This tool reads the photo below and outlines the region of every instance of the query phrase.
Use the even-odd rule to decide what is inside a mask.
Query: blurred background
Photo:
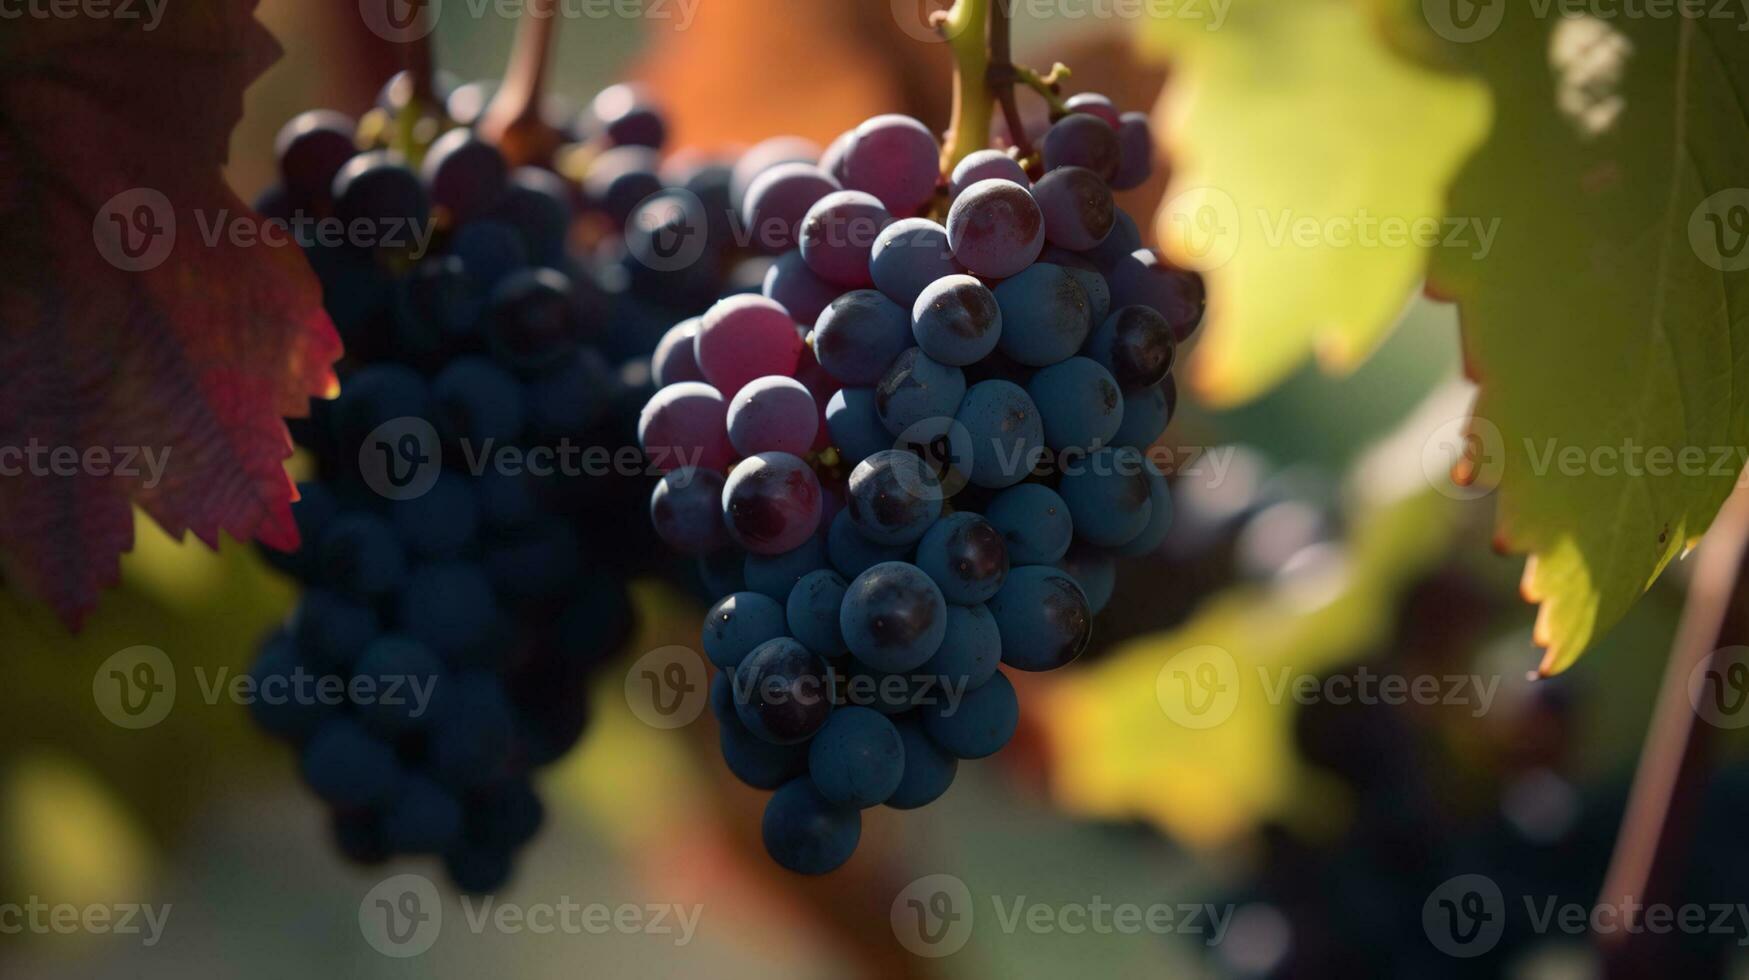
[[[815,881],[776,870],[757,840],[763,795],[739,785],[720,765],[709,714],[674,732],[643,725],[626,705],[623,671],[643,650],[696,642],[700,602],[681,587],[639,582],[640,629],[619,667],[602,673],[589,736],[546,780],[547,823],[500,902],[698,906],[696,936],[473,932],[457,899],[445,897],[445,929],[430,953],[404,961],[381,955],[359,935],[359,901],[387,874],[430,867],[351,868],[332,849],[319,805],[300,788],[291,755],[251,726],[241,706],[201,698],[194,678],[241,670],[295,597],[249,546],[177,544],[143,521],[123,578],[79,636],[16,595],[0,595],[9,676],[0,703],[0,896],[79,903],[142,902],[172,906],[163,937],[0,935],[0,974],[25,977],[348,976],[932,976],[937,977],[1486,975],[1580,978],[1598,967],[1585,936],[1517,931],[1472,962],[1437,955],[1422,930],[1424,903],[1454,874],[1487,874],[1507,894],[1589,904],[1597,895],[1686,587],[1680,563],[1573,672],[1534,682],[1533,610],[1516,595],[1520,564],[1491,550],[1492,500],[1465,499],[1424,472],[1426,434],[1469,407],[1452,309],[1417,299],[1383,348],[1352,376],[1334,380],[1309,369],[1244,409],[1213,412],[1187,399],[1165,438],[1188,464],[1175,477],[1178,522],[1163,554],[1126,565],[1087,658],[1061,675],[1024,677],[1021,735],[997,758],[964,766],[947,797],[922,811],[868,811],[861,850],[842,872]],[[615,81],[642,80],[668,109],[675,147],[723,149],[790,132],[822,143],[871,114],[903,111],[944,129],[951,82],[945,50],[909,36],[884,2],[715,0],[672,5],[675,17],[575,19],[560,30],[552,90],[579,105]],[[274,132],[311,106],[361,113],[397,65],[360,28],[352,5],[263,0],[258,13],[286,50],[250,92],[229,165],[232,186],[248,200],[272,180]],[[1132,23],[1019,17],[1015,31],[1020,61],[1073,66],[1072,91],[1106,92],[1124,109],[1151,109],[1170,85],[1168,64],[1138,54]],[[1682,894],[1690,902],[1736,902],[1748,867],[1749,767],[1729,741],[1706,790]],[[169,652],[184,686],[168,719],[140,732],[109,724],[92,697],[94,673],[112,653],[143,643]],[[894,928],[895,898],[917,878],[955,876],[972,895],[977,918],[964,947],[940,958],[913,955]],[[1236,666],[1241,695],[1229,718],[1202,730],[1175,723],[1155,691],[1163,666],[1183,650],[1216,647]],[[1370,673],[1459,683],[1476,695],[1386,706],[1264,696],[1266,678],[1364,678]],[[1110,905],[1214,910],[1171,931],[1006,927],[995,907]],[[437,64],[463,80],[498,77],[512,45],[513,20],[456,13],[439,23]],[[1685,938],[1669,952],[1673,973],[1749,975],[1738,934]],[[1169,174],[1119,201],[1137,217],[1153,215]]]

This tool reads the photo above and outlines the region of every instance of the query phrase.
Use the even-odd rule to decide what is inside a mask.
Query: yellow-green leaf
[[[1491,114],[1486,88],[1472,80],[1423,68],[1391,50],[1374,20],[1356,0],[1236,0],[1217,31],[1201,20],[1168,17],[1155,23],[1149,39],[1175,66],[1156,126],[1174,166],[1174,180],[1156,221],[1160,242],[1174,262],[1206,271],[1210,293],[1210,320],[1192,366],[1192,381],[1203,398],[1229,404],[1255,396],[1286,377],[1314,350],[1327,367],[1348,369],[1371,352],[1396,321],[1423,278],[1429,249],[1425,232],[1440,232],[1448,182],[1486,134]]]
[[[1542,672],[1561,672],[1634,603],[1668,563],[1707,528],[1739,476],[1749,438],[1749,132],[1749,34],[1739,9],[1734,18],[1537,19],[1513,6],[1496,32],[1464,49],[1499,98],[1495,135],[1455,182],[1450,210],[1498,221],[1498,241],[1479,261],[1441,250],[1432,269],[1433,287],[1459,302],[1469,371],[1481,387],[1470,442],[1477,477],[1498,488],[1498,541],[1509,550],[1529,553],[1522,592],[1541,604],[1536,637],[1547,649]]]

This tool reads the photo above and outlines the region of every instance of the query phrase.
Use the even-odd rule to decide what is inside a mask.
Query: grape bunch
[[[654,540],[637,519],[654,477],[612,468],[610,449],[631,446],[637,410],[648,395],[648,353],[608,329],[636,298],[605,241],[579,252],[573,233],[613,203],[547,168],[509,168],[502,153],[470,129],[408,102],[404,77],[386,88],[375,127],[329,111],[306,112],[285,125],[277,145],[282,182],[262,196],[260,212],[289,222],[322,284],[325,304],[347,344],[338,399],[312,402],[311,416],[291,426],[315,470],[293,508],[303,547],[269,557],[304,589],[291,622],[265,640],[251,672],[262,693],[251,705],[258,726],[297,748],[304,782],[330,808],[338,847],[349,859],[372,864],[396,855],[439,855],[458,888],[480,893],[499,888],[544,817],[532,777],[576,745],[588,725],[587,683],[631,635],[635,616],[624,584]],[[578,128],[597,130],[601,160],[618,153],[654,154],[661,140],[661,116],[619,87],[603,94]],[[425,131],[406,151],[385,147],[396,113],[416,114]],[[369,245],[319,233],[329,219],[382,232]]]
[[[733,295],[668,330],[653,358],[658,390],[639,418],[639,441],[663,477],[649,501],[655,531],[674,549],[696,556],[716,601],[704,621],[703,650],[718,670],[710,693],[726,764],[747,785],[775,791],[764,814],[763,842],[777,864],[803,874],[827,873],[848,860],[858,843],[863,807],[920,808],[949,788],[959,760],[987,757],[1007,744],[1019,720],[1015,689],[1004,672],[1059,669],[1080,656],[1115,583],[1117,558],[1156,550],[1172,521],[1168,483],[1146,456],[1174,411],[1174,351],[1199,325],[1204,305],[1202,281],[1143,247],[1136,224],[1115,205],[1112,190],[1137,186],[1149,176],[1151,144],[1145,118],[1091,95],[1076,97],[1031,158],[995,149],[972,152],[943,179],[936,136],[908,116],[879,115],[842,136],[818,159],[794,159],[794,141],[763,143],[743,159],[739,220],[757,249],[776,254],[758,295]]]

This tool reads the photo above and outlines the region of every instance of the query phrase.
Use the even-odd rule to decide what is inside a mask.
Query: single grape
[[[834,806],[824,799],[808,778],[797,778],[780,788],[768,802],[762,821],[762,837],[767,852],[777,864],[797,874],[820,875],[835,870],[849,860],[860,839],[860,811],[854,808]]]
[[[901,352],[881,378],[875,389],[876,408],[888,432],[894,436],[902,435],[911,427],[930,420],[951,417],[965,395],[966,387],[963,372],[958,368],[942,364],[928,357],[920,348],[910,347]]]
[[[807,453],[814,444],[820,421],[820,413],[811,393],[798,381],[791,377],[768,376],[751,381],[735,395],[727,413],[727,427],[731,444],[742,456],[752,456],[764,452],[779,452],[799,456]]]
[[[791,375],[803,350],[803,341],[787,310],[772,300],[760,296],[740,295],[718,301],[704,316],[695,340],[695,357],[706,378],[727,397],[733,397],[747,382],[769,375]]]
[[[1040,262],[998,285],[993,292],[1002,311],[1003,325],[998,348],[1022,364],[1035,367],[1050,365],[1074,356],[1082,347],[1092,330],[1092,307],[1086,292],[1069,272],[1060,266]]]
[[[930,739],[947,752],[961,759],[983,758],[994,754],[1009,742],[1018,726],[1019,706],[1012,684],[999,670],[987,683],[964,693],[956,704],[947,701],[922,708],[920,712],[924,728]]]
[[[1078,538],[1090,544],[1114,548],[1129,544],[1146,529],[1152,508],[1145,461],[1140,452],[1132,447],[1114,447],[1091,453],[1065,472],[1060,482],[1059,491],[1070,511]]]
[[[798,582],[807,575],[817,570],[827,569],[830,565],[824,534],[816,534],[794,550],[775,555],[749,554],[745,560],[744,579],[747,589],[766,595],[780,603],[785,603]]]
[[[287,633],[279,632],[263,644],[248,673],[258,693],[248,706],[252,718],[258,726],[273,736],[297,743],[304,741],[320,727],[324,720],[338,710],[338,706],[327,704],[317,697],[299,696],[299,688],[314,684],[316,675],[302,661],[295,643]],[[837,610],[832,609],[833,629],[837,629]]]
[[[452,674],[446,678],[433,705],[428,744],[430,770],[446,787],[474,789],[488,786],[507,776],[518,743],[517,713],[497,672],[481,669]]]
[[[835,379],[847,385],[870,385],[879,381],[896,358],[911,345],[911,326],[909,312],[876,290],[855,290],[837,297],[819,316],[810,339],[819,364]]]
[[[717,471],[725,469],[736,456],[727,434],[727,404],[717,389],[700,382],[683,382],[662,388],[642,410],[638,428],[639,442],[656,470],[664,473],[685,466]]]
[[[282,127],[276,138],[275,152],[284,186],[297,200],[320,201],[329,198],[337,174],[359,152],[355,141],[356,123],[349,116],[330,110],[310,110],[295,116]]]
[[[454,222],[459,224],[486,214],[505,191],[509,177],[509,169],[503,156],[496,147],[479,139],[467,128],[458,128],[442,135],[431,145],[421,166],[421,173],[433,204],[446,210]]]
[[[955,415],[956,420],[971,437],[971,469],[966,475],[977,486],[997,489],[1011,486],[1024,480],[1038,464],[1044,452],[1044,426],[1039,410],[1025,390],[1008,381],[989,380],[974,385],[968,390]]]
[[[360,807],[378,806],[395,798],[406,776],[390,745],[371,736],[349,718],[333,717],[322,724],[302,750],[301,769],[304,780],[321,799],[335,806]]]
[[[500,891],[509,881],[513,872],[512,857],[508,848],[496,847],[484,847],[464,842],[443,855],[445,871],[459,889],[471,895],[489,895]]]
[[[853,142],[843,158],[847,187],[872,194],[890,214],[900,217],[914,216],[933,197],[939,178],[941,148],[934,135],[918,120],[903,115],[890,114],[872,117],[857,127]]]
[[[616,227],[624,227],[640,203],[664,189],[658,173],[661,158],[656,151],[647,147],[627,145],[605,150],[591,162],[583,180],[584,198],[596,209],[605,213]]]
[[[848,179],[848,158],[851,150],[856,144],[857,138],[856,129],[844,131],[834,139],[820,156],[818,164],[821,170],[831,175],[842,184]]]
[[[462,806],[455,796],[427,777],[413,775],[404,781],[399,797],[386,808],[383,820],[383,830],[389,846],[398,854],[435,854],[443,852],[459,841],[462,835],[464,818]]]
[[[977,689],[990,680],[995,674],[1001,659],[1001,642],[999,629],[993,616],[984,604],[949,605],[946,634],[941,649],[916,672],[940,678],[942,686],[953,691]]]
[[[1000,630],[1003,663],[1024,671],[1043,671],[1061,668],[1079,657],[1091,639],[1092,617],[1087,598],[1071,574],[1050,566],[1032,565],[1013,568],[1003,588],[987,605]]]
[[[768,555],[786,552],[800,546],[817,531],[821,520],[822,494],[817,477],[805,461],[793,455],[779,452],[764,452],[743,460],[730,472],[723,491],[723,506],[726,528],[732,540],[748,551]]]
[[[494,355],[523,374],[536,373],[554,366],[566,355],[575,350],[582,337],[573,283],[567,275],[552,269],[536,268],[513,273],[502,280],[493,292],[489,304],[487,333]]]
[[[939,649],[946,631],[946,606],[941,592],[920,568],[902,562],[885,562],[860,573],[849,586],[841,613],[841,628],[851,653],[870,668],[891,673],[910,671],[925,663]]]
[[[1088,297],[1090,309],[1090,322],[1096,326],[1103,323],[1111,314],[1111,295],[1109,283],[1094,262],[1081,253],[1074,252],[1055,246],[1049,246],[1041,255],[1041,262],[1060,266],[1082,287]]]
[[[381,620],[373,607],[325,588],[316,587],[305,590],[290,624],[290,631],[303,661],[316,671],[326,673],[340,670],[351,664],[365,647],[382,632]]]
[[[826,420],[833,445],[837,448],[847,464],[853,465],[878,452],[892,448],[894,440],[882,421],[878,411],[875,390],[868,388],[844,388],[832,396],[827,405]]]
[[[460,258],[452,255],[430,258],[414,267],[398,284],[395,297],[396,345],[410,357],[433,356],[476,343],[481,327],[480,319],[486,307],[487,294],[482,285]]]
[[[1140,112],[1129,112],[1122,114],[1118,129],[1120,162],[1111,180],[1112,189],[1129,190],[1142,186],[1152,176],[1154,147],[1149,116]]]
[[[650,507],[653,525],[664,542],[682,554],[703,555],[729,544],[723,522],[721,498],[725,478],[715,471],[684,466],[667,473],[652,491]]]
[[[1048,172],[1032,189],[1044,219],[1047,239],[1050,243],[1069,250],[1083,251],[1095,248],[1109,235],[1115,224],[1116,205],[1109,187],[1098,175],[1082,167],[1067,166]]]
[[[788,162],[816,163],[820,156],[820,148],[811,141],[795,136],[781,136],[768,139],[748,149],[734,164],[730,183],[731,203],[738,212],[744,201],[746,192],[754,180],[767,169]]]
[[[1120,263],[1126,260],[1138,249],[1143,247],[1140,230],[1135,221],[1126,211],[1120,209],[1115,212],[1115,220],[1112,230],[1098,246],[1084,253],[1087,259],[1103,272],[1107,274]]]
[[[589,108],[590,131],[602,133],[613,146],[640,146],[659,150],[667,140],[667,126],[664,117],[636,85],[617,84],[600,91],[592,101]]]
[[[840,623],[840,611],[848,586],[845,577],[830,569],[818,569],[807,573],[796,583],[786,600],[786,619],[790,633],[813,652],[825,657],[836,657],[846,650]]]
[[[494,220],[481,220],[467,223],[458,230],[450,244],[451,255],[462,260],[465,269],[482,290],[491,290],[510,274],[520,270],[529,264],[529,248],[516,229],[505,222]]]
[[[1111,553],[1078,544],[1057,564],[1058,568],[1070,574],[1082,590],[1088,602],[1090,613],[1096,616],[1108,605],[1115,589],[1117,572],[1116,560]]]
[[[807,213],[802,225],[800,251],[809,268],[822,280],[847,288],[865,288],[873,285],[870,269],[873,245],[879,235],[894,219],[873,195],[858,191],[838,191],[821,198]]]
[[[778,602],[763,594],[742,591],[725,596],[710,609],[705,618],[702,645],[712,664],[725,670],[734,670],[755,647],[785,635],[786,623],[784,609]]]
[[[902,545],[882,545],[868,539],[857,528],[849,513],[846,509],[835,516],[829,528],[827,537],[828,553],[834,567],[847,579],[854,579],[868,569],[885,562],[902,561],[908,556],[910,548]]]
[[[1169,389],[1175,392],[1174,380],[1169,375],[1162,385],[1125,389],[1123,393],[1124,405],[1123,423],[1111,439],[1113,445],[1147,449],[1161,436],[1169,421],[1171,412],[1168,395]]]
[[[801,323],[815,323],[822,311],[843,291],[838,287],[825,282],[815,275],[807,265],[799,250],[792,249],[778,258],[767,271],[763,280],[762,293],[785,309],[794,321]]]
[[[1038,408],[1043,422],[1046,442],[1051,448],[1063,451],[1087,452],[1111,442],[1122,423],[1123,399],[1119,386],[1108,371],[1094,360],[1084,357],[1074,357],[1038,371],[1026,389]]]
[[[614,372],[600,352],[591,348],[576,348],[529,382],[524,390],[531,430],[537,437],[552,440],[574,439],[592,430],[605,418],[612,407]]]
[[[401,542],[409,554],[425,559],[453,558],[475,545],[481,521],[481,510],[474,480],[455,472],[442,472],[428,491],[420,496],[396,502],[389,515]]]
[[[1053,564],[1062,558],[1070,547],[1074,528],[1067,505],[1053,489],[1037,484],[1020,484],[998,494],[986,509],[985,516],[1003,535],[1011,562],[1015,565]]]
[[[353,671],[354,680],[367,679],[374,685],[376,696],[367,702],[354,705],[355,717],[372,733],[386,739],[392,739],[425,726],[431,719],[431,704],[438,687],[444,680],[446,671],[437,654],[426,645],[404,635],[390,634],[378,638],[367,647]]]
[[[733,715],[720,723],[719,745],[726,764],[732,774],[743,783],[755,789],[774,790],[807,772],[808,745],[776,745],[755,736],[741,722],[738,715]],[[718,675],[727,685],[727,672]]]
[[[955,259],[972,272],[986,278],[1005,278],[1021,273],[1036,261],[1045,243],[1044,219],[1037,203],[1027,188],[1005,179],[985,179],[972,184],[961,193],[950,209],[947,224],[949,239]]]
[[[655,382],[659,388],[685,381],[706,381],[696,361],[694,343],[702,318],[694,317],[678,323],[666,333],[656,347],[651,359],[651,366]]]
[[[938,586],[948,602],[963,605],[982,603],[998,592],[1009,568],[1009,559],[1002,534],[984,517],[968,512],[958,512],[937,520],[919,542],[915,562]]]
[[[1116,311],[1097,328],[1087,343],[1087,355],[1110,371],[1117,383],[1125,388],[1149,387],[1159,384],[1171,369],[1175,352],[1174,333],[1168,321],[1150,306],[1128,306]]]
[[[751,651],[736,668],[733,679],[737,716],[751,733],[762,740],[780,745],[804,742],[820,730],[832,712],[831,691],[825,664],[794,638],[780,637],[765,642]]]
[[[800,226],[812,207],[827,195],[844,189],[839,182],[816,166],[806,163],[784,163],[766,170],[750,183],[743,200],[742,219],[753,244],[770,254],[779,254],[798,247]]]
[[[1151,508],[1148,525],[1139,536],[1118,550],[1117,554],[1126,557],[1141,557],[1156,551],[1163,544],[1172,524],[1174,510],[1168,481],[1150,459],[1144,470],[1149,485]]]
[[[1202,277],[1195,272],[1174,268],[1157,252],[1146,248],[1136,250],[1127,258],[1116,263],[1109,277],[1115,306],[1119,308],[1138,305],[1155,308],[1172,326],[1175,339],[1181,343],[1193,334],[1202,321],[1206,304],[1206,294]]]
[[[1121,157],[1118,135],[1114,127],[1103,119],[1093,114],[1077,112],[1069,115],[1054,124],[1045,135],[1042,148],[1044,166],[1047,172],[1067,166],[1084,167],[1108,182],[1117,170]]]
[[[972,185],[980,181],[994,179],[1005,180],[1023,187],[1030,187],[1031,183],[1025,171],[1016,160],[1004,151],[992,149],[974,151],[959,162],[952,173],[950,184],[951,193],[956,198]]]
[[[935,475],[919,456],[907,451],[884,450],[869,457],[856,466],[848,481],[847,512],[861,534],[877,544],[896,546],[913,544],[922,538],[941,513],[943,496],[941,487]]]
[[[919,720],[909,715],[894,719],[904,747],[904,771],[898,786],[885,802],[887,806],[897,809],[916,809],[935,801],[950,787],[956,773],[958,760],[944,751],[927,737]]]
[[[457,560],[425,564],[413,569],[400,591],[398,613],[402,630],[440,654],[449,663],[458,663],[481,650],[499,624],[500,610],[489,581],[477,564]]]
[[[1115,129],[1120,125],[1120,117],[1118,109],[1109,97],[1101,94],[1088,92],[1075,94],[1066,100],[1065,108],[1071,112],[1078,112],[1090,114],[1099,118]]]
[[[332,190],[335,216],[349,226],[362,223],[384,244],[411,245],[408,224],[423,227],[429,220],[429,200],[422,182],[399,155],[388,150],[363,152],[349,160],[335,176]]]
[[[809,774],[816,788],[825,799],[835,805],[868,808],[885,802],[898,787],[904,771],[904,745],[897,729],[884,715],[865,707],[851,706],[834,711],[809,745]]]
[[[931,359],[949,366],[968,366],[984,359],[997,347],[1003,326],[1001,311],[994,294],[974,277],[956,274],[942,277],[927,286],[917,298],[911,313],[911,332],[919,348]]]
[[[937,280],[964,271],[954,259],[945,227],[926,218],[908,218],[891,224],[878,235],[871,253],[871,277],[879,290],[905,310],[910,310],[926,287]]]

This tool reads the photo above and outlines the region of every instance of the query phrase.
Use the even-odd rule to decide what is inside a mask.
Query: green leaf
[[[1495,135],[1454,184],[1450,212],[1499,223],[1497,240],[1480,259],[1441,249],[1431,277],[1436,292],[1459,301],[1469,373],[1482,387],[1471,428],[1469,471],[1488,486],[1498,483],[1498,544],[1529,555],[1522,591],[1542,605],[1536,626],[1546,675],[1569,667],[1595,637],[1619,620],[1674,557],[1705,531],[1738,477],[1749,436],[1749,258],[1749,37],[1740,18],[1539,19],[1512,7],[1494,34],[1462,47],[1499,97]]]
[[[1172,16],[1154,23],[1150,38],[1175,67],[1157,126],[1174,166],[1174,180],[1156,221],[1160,242],[1175,263],[1204,270],[1210,289],[1210,319],[1192,367],[1192,382],[1206,400],[1228,404],[1256,396],[1284,378],[1315,351],[1327,367],[1348,370],[1369,354],[1389,331],[1422,281],[1430,246],[1425,238],[1382,234],[1386,223],[1406,230],[1438,228],[1449,180],[1487,132],[1490,112],[1487,90],[1473,79],[1428,69],[1396,53],[1364,5],[1356,0],[1237,0],[1217,30],[1206,21]]]

